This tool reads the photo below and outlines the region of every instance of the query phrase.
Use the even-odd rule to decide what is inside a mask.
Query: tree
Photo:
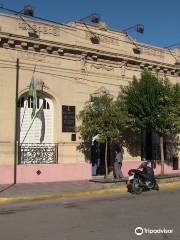
[[[117,101],[119,106],[123,106],[127,115],[127,119],[126,126],[133,131],[138,132],[145,130],[149,130],[159,134],[160,138],[161,165],[161,174],[164,174],[164,160],[163,141],[163,137],[180,131],[180,85],[176,84],[176,85],[171,84],[167,79],[159,79],[148,71],[144,71],[142,74],[140,80],[134,77],[132,82],[128,86],[122,87],[119,95]]]
[[[108,141],[111,141],[112,139],[116,139],[120,134],[121,117],[117,109],[117,105],[115,103],[112,96],[107,91],[103,91],[90,97],[90,99],[87,103],[83,110],[80,112],[78,117],[81,122],[81,123],[78,129],[80,133],[83,140],[87,142],[91,142],[92,141],[92,137],[98,134],[100,138],[100,140],[106,143],[105,154],[105,163],[106,171],[105,175],[107,176],[108,174],[107,157],[107,147]]]

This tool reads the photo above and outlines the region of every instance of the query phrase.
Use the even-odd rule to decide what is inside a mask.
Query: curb
[[[95,196],[99,196],[107,194],[116,193],[127,193],[127,187],[113,187],[115,188],[110,188],[95,190],[90,191],[72,192],[60,193],[56,194],[42,195],[30,196],[10,197],[0,197],[0,204],[13,203],[31,202],[36,201],[53,200],[66,198],[85,197],[91,196],[91,197]],[[158,184],[160,185],[160,189],[171,189],[175,188],[180,187],[180,181],[177,182],[163,183]]]
[[[115,187],[117,188],[111,188],[96,190],[89,191],[75,192],[69,192],[56,194],[46,195],[27,196],[17,197],[1,197],[0,200],[0,204],[7,203],[16,203],[34,201],[53,200],[66,198],[83,197],[103,195],[113,193],[123,193],[127,192],[127,187],[119,188]]]
[[[176,181],[178,182],[171,182],[161,183],[159,184],[162,190],[163,189],[171,189],[175,188],[180,187],[180,181]]]

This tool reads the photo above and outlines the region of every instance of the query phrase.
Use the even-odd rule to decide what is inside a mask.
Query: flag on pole
[[[36,83],[35,74],[34,71],[32,77],[31,82],[29,88],[28,96],[31,96],[33,100],[33,108],[31,116],[32,119],[35,115],[36,109],[37,98],[36,89]]]
[[[36,118],[40,120],[41,122],[41,131],[40,142],[41,144],[44,140],[45,136],[45,118],[43,108],[43,103],[42,105],[36,114]]]

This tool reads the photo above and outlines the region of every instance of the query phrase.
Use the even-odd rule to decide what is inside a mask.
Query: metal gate
[[[17,162],[20,164],[51,164],[58,163],[58,144],[54,144],[50,143],[49,144],[45,143],[23,143],[23,144],[19,146],[18,157],[19,161]]]

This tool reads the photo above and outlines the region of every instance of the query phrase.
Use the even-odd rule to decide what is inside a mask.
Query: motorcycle
[[[130,169],[128,173],[129,177],[127,183],[128,192],[136,194],[140,194],[144,191],[151,190],[159,190],[159,186],[155,179],[153,170],[150,167],[149,169],[149,173],[148,177],[147,175],[145,176],[144,172],[138,169]]]

